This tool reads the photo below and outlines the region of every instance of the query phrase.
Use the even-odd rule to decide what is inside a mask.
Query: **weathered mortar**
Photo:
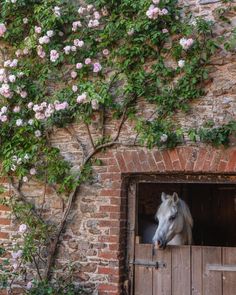
[[[92,287],[99,286],[99,294],[117,294],[121,291],[118,287],[121,279],[120,274],[125,246],[125,233],[121,229],[125,227],[126,215],[125,200],[121,198],[121,172],[161,172],[177,170],[186,171],[203,171],[222,172],[227,171],[236,172],[236,149],[232,141],[232,147],[227,152],[223,150],[215,150],[202,144],[193,145],[186,141],[186,148],[179,148],[173,151],[160,153],[154,150],[150,153],[147,149],[118,147],[97,156],[103,161],[102,166],[94,166],[93,178],[91,182],[81,186],[78,196],[69,217],[66,230],[63,234],[57,260],[58,273],[70,260],[76,267],[76,280],[85,282]],[[175,120],[184,128],[197,127],[207,120],[212,120],[217,124],[227,123],[231,119],[236,119],[236,63],[235,54],[228,54],[222,50],[212,62],[211,78],[212,82],[206,85],[206,96],[194,101],[188,114],[178,113]],[[51,139],[53,145],[59,147],[63,156],[73,163],[73,169],[77,170],[81,162],[83,152],[80,146],[65,129],[56,129]],[[200,15],[216,21],[215,9],[221,5],[220,1],[212,0],[193,0],[189,1],[183,1],[196,16]],[[60,220],[64,207],[64,201],[59,198],[52,189],[47,189],[44,210],[45,217],[56,222]],[[0,206],[0,239],[7,244],[9,236],[15,230],[6,218],[9,214],[6,207]],[[23,191],[29,196],[29,200],[41,206],[43,199],[44,189],[38,182],[31,182]],[[134,123],[127,121],[123,128],[119,139],[123,142],[132,142],[136,135],[133,129]],[[84,126],[73,125],[74,129],[78,137],[87,150],[91,148],[90,141]],[[143,115],[148,118],[154,107],[140,100],[139,105]],[[114,135],[119,122],[108,120],[109,123],[105,133]],[[217,26],[215,33],[220,35],[229,31],[231,27]],[[95,123],[92,127],[92,135],[97,136],[99,124]],[[235,21],[236,13],[230,17]]]

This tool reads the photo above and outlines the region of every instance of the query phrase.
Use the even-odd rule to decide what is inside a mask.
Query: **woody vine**
[[[15,282],[24,276],[23,289],[32,294],[46,285],[52,294],[72,294],[80,292],[65,280],[63,287],[58,283],[50,283],[60,238],[80,185],[90,177],[96,153],[122,143],[119,139],[123,124],[128,120],[135,121],[136,138],[131,145],[165,148],[172,148],[184,141],[184,133],[191,140],[199,140],[216,145],[228,145],[230,135],[235,134],[236,128],[235,120],[221,126],[215,126],[211,121],[195,130],[181,130],[171,118],[177,111],[186,112],[191,108],[191,101],[204,96],[204,83],[209,79],[208,72],[212,56],[223,47],[230,51],[235,38],[234,31],[229,40],[216,40],[212,32],[214,24],[200,18],[194,19],[190,16],[182,17],[182,11],[176,0],[140,0],[136,1],[120,0],[104,0],[88,1],[82,5],[74,5],[67,1],[10,0],[0,2],[0,34],[2,62],[0,70],[0,155],[2,166],[1,175],[8,177],[12,190],[11,198],[1,201],[10,207],[21,224],[12,251],[12,260],[6,260],[6,265],[2,267],[2,283],[10,292]],[[60,223],[54,226],[43,220],[39,209],[27,201],[22,189],[33,178],[55,189],[59,195],[67,196],[66,207]],[[50,144],[50,137],[55,127],[64,128],[77,142],[83,152],[80,167],[77,172],[71,170],[71,164],[63,159],[59,150]],[[140,97],[156,107],[150,118],[137,118],[135,115]],[[90,150],[85,150],[73,127],[73,122],[85,125],[90,141]],[[118,123],[117,133],[111,137],[106,130],[108,116]],[[91,126],[95,120],[99,120],[100,126],[95,139],[91,133]],[[33,265],[35,278],[29,280],[27,276],[27,264]],[[228,11],[233,8],[231,1],[224,1]],[[219,15],[223,21],[228,20],[224,16],[225,11],[220,10]],[[169,59],[173,61],[172,66],[165,62]],[[46,247],[48,255],[42,258]]]

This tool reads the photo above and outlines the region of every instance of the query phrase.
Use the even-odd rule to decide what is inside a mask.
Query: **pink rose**
[[[93,72],[96,73],[100,72],[102,69],[102,68],[101,64],[97,62],[98,63],[94,63],[93,68]]]
[[[27,230],[27,225],[25,224],[21,224],[19,227],[18,232],[23,233]]]
[[[28,290],[29,290],[33,287],[33,283],[31,281],[27,283],[26,288]]]
[[[52,62],[56,62],[56,61],[59,57],[59,53],[55,50],[51,50],[50,53],[50,59]]]
[[[77,85],[73,85],[72,87],[72,91],[75,92],[79,91],[78,90],[78,89]]]
[[[82,69],[83,65],[82,63],[77,63],[76,65],[76,69]]]
[[[74,79],[77,77],[77,73],[74,71],[72,71],[71,74],[71,78]]]
[[[79,95],[77,98],[77,103],[80,104],[86,102],[87,98],[87,93],[82,93],[82,95]]]
[[[30,175],[36,175],[36,169],[35,168],[31,168],[29,172],[30,172]]]
[[[20,95],[22,98],[26,98],[28,95],[26,91],[22,91],[21,90]]]
[[[42,28],[38,26],[35,26],[34,30],[35,28],[35,33],[40,34],[42,30]]]
[[[3,37],[6,31],[6,26],[2,23],[0,23],[0,37]]]
[[[99,108],[99,104],[97,100],[95,99],[94,98],[91,102],[92,108],[94,110],[98,110]]]
[[[77,39],[74,40],[74,45],[77,47],[83,47],[84,45],[84,41]]]
[[[13,108],[13,112],[16,113],[20,112],[20,106],[16,106]]]
[[[85,61],[86,66],[87,65],[91,64],[91,62],[92,62],[90,58],[86,58]]]
[[[110,52],[109,51],[108,49],[104,49],[103,51],[103,55],[106,56],[108,56]]]
[[[67,45],[69,46],[65,46],[63,49],[66,55],[67,54],[68,55],[69,54],[71,50],[71,46]]]

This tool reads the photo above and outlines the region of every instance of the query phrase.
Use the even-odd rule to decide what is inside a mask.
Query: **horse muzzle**
[[[157,249],[165,249],[166,247],[167,242],[166,244],[166,242],[160,239],[158,239],[158,240],[154,242],[154,248]]]

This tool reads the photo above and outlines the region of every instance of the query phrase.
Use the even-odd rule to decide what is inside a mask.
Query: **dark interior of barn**
[[[137,199],[138,203],[137,226],[138,224],[137,234],[140,238],[140,243],[146,243],[144,236],[145,223],[157,224],[154,217],[161,200],[161,193],[173,194],[173,192],[177,192],[180,198],[181,198],[188,204],[194,221],[193,232],[193,245],[218,246],[227,246],[236,247],[236,185],[232,184],[212,183],[139,183],[138,188],[138,192]]]

